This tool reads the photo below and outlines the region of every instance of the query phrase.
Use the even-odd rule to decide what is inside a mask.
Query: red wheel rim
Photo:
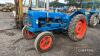
[[[34,37],[34,33],[31,32],[27,30],[23,30],[23,35],[28,39],[32,39]]]
[[[47,50],[51,47],[52,43],[52,37],[50,36],[44,36],[40,41],[40,45],[39,43],[40,49],[45,50]]]
[[[75,28],[75,33],[78,39],[82,39],[83,38],[86,31],[86,20],[82,19],[83,20],[79,20],[76,25]]]

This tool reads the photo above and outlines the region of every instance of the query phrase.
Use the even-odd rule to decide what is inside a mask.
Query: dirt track
[[[89,26],[87,32],[86,37],[85,39],[79,42],[73,42],[70,40],[65,35],[61,34],[55,34],[55,38],[56,36],[54,47],[49,52],[43,53],[38,53],[34,50],[34,46],[32,42],[32,40],[27,40],[23,39],[23,37],[21,32],[22,31],[17,29],[5,30],[0,30],[0,56],[100,56],[100,47],[99,49],[100,45],[100,25],[96,25],[98,26],[94,28],[89,28]],[[0,22],[1,20],[2,19],[10,18],[8,17],[4,18],[3,16],[0,16],[0,19],[1,17]]]

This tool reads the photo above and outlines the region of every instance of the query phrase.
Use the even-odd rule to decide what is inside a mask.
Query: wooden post
[[[15,17],[16,21],[16,27],[20,29],[23,27],[23,3],[22,5],[23,1],[24,0],[15,0],[16,12],[16,19]]]

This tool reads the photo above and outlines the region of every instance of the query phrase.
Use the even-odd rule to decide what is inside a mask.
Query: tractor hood
[[[29,10],[28,12],[28,16],[34,18],[48,18],[46,17],[51,18],[62,18],[67,16],[68,17],[70,16],[64,13],[58,12],[53,12],[41,11],[37,11]]]

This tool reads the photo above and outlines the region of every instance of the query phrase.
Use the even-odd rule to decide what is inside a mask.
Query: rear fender
[[[73,12],[71,16],[70,14],[70,19],[69,24],[70,22],[73,18],[75,16],[79,14],[83,14],[86,18],[87,23],[88,23],[88,19],[89,20],[87,15],[84,13],[80,11],[75,11],[77,12]]]

